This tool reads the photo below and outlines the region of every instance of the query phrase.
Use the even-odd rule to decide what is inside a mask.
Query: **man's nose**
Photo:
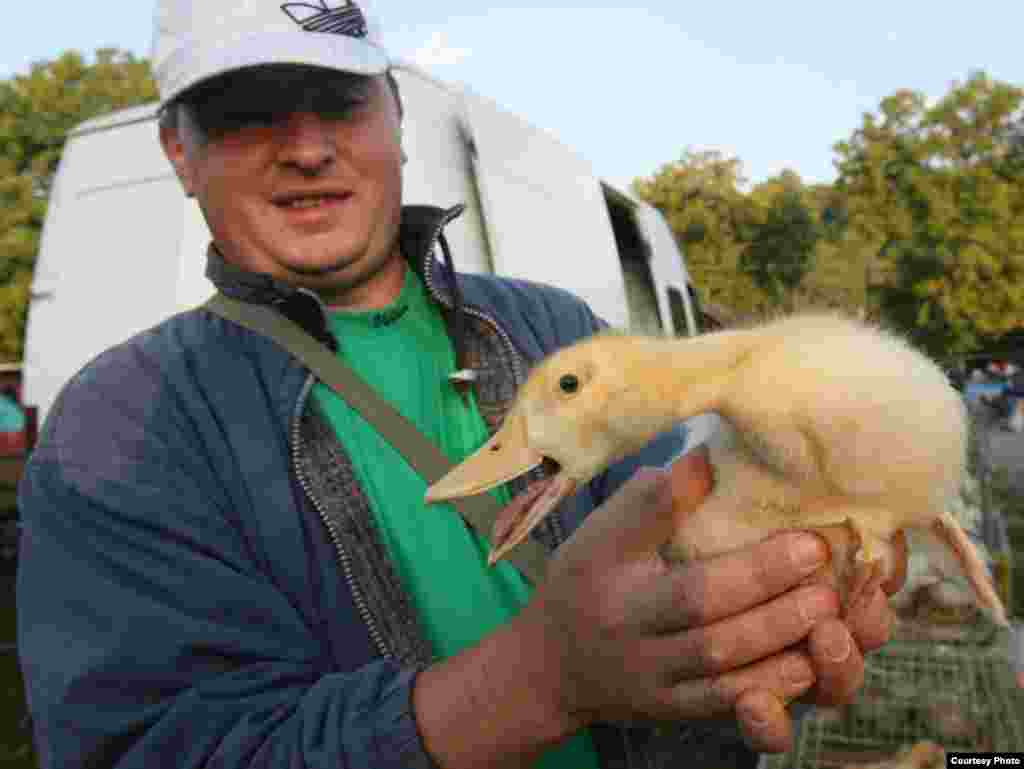
[[[330,122],[313,112],[295,112],[290,114],[279,124],[281,155],[282,161],[308,171],[317,171],[333,162],[337,155],[338,149],[335,135]]]

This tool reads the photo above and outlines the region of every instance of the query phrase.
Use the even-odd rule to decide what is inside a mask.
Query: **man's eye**
[[[217,138],[249,128],[258,128],[271,126],[276,118],[272,112],[264,111],[240,111],[229,110],[225,111],[207,111],[197,115],[197,122],[202,132],[209,138]]]
[[[223,123],[226,127],[235,128],[254,126],[269,126],[273,124],[276,118],[275,114],[271,112],[249,111],[243,112],[231,112],[223,114]]]
[[[316,111],[323,118],[329,120],[343,120],[349,118],[364,105],[365,101],[355,100],[350,100],[345,102],[319,106]]]

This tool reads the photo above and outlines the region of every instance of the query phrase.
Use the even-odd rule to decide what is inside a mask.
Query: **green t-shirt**
[[[426,483],[404,460],[398,452],[326,385],[318,383],[312,391],[352,460],[354,471],[369,499],[378,531],[420,615],[438,660],[453,656],[509,621],[530,598],[531,587],[511,564],[500,562],[493,568],[487,565],[488,542],[464,523],[451,504],[423,505]],[[330,324],[345,361],[454,462],[459,462],[486,441],[489,433],[472,394],[466,403],[446,379],[454,369],[454,351],[438,308],[432,303],[420,278],[409,268],[400,295],[389,307],[366,311],[331,311]],[[600,766],[588,732],[582,732],[547,754],[538,764],[538,769],[585,769]],[[504,485],[493,492],[502,505],[511,499]]]

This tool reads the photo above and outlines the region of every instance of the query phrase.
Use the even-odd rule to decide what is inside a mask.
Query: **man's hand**
[[[736,720],[752,749],[777,753],[791,748],[793,725],[783,704],[802,697],[822,705],[848,701],[863,682],[863,653],[886,641],[890,616],[881,592],[847,623],[839,620],[839,597],[828,586],[800,584],[829,557],[825,542],[814,534],[783,533],[740,551],[704,561],[683,564],[666,562],[659,550],[673,531],[673,496],[679,509],[698,502],[710,489],[710,470],[702,453],[676,461],[672,471],[642,469],[590,517],[556,553],[532,601],[513,621],[472,649],[420,673],[414,692],[414,709],[427,750],[445,767],[525,767],[561,739],[596,721],[719,719]]]
[[[817,535],[784,533],[745,549],[703,562],[670,565],[658,553],[675,524],[670,510],[699,502],[710,490],[710,470],[701,453],[676,462],[671,473],[645,469],[587,521],[550,563],[547,580],[522,618],[542,628],[558,672],[554,706],[576,724],[643,717],[671,720],[734,717],[754,750],[776,752],[791,748],[792,727],[783,703],[799,698],[819,704],[848,702],[863,682],[863,652],[877,648],[887,640],[891,615],[881,590],[858,614],[841,621],[838,597],[829,586],[800,584],[827,559],[828,547]]]

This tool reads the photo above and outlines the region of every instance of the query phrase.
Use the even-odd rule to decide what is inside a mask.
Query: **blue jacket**
[[[312,380],[307,370],[271,342],[199,308],[182,313],[98,356],[68,383],[52,408],[18,491],[23,524],[17,589],[19,654],[42,768],[373,767],[432,767],[415,727],[410,696],[416,672],[431,661],[404,597],[359,510],[365,500],[336,441],[329,439],[308,395]],[[481,394],[481,409],[496,428],[503,406],[531,363],[602,326],[585,305],[562,290],[489,276],[462,275],[458,278],[469,321],[467,357],[491,374],[493,392]],[[228,266],[212,252],[208,274],[223,292],[249,301],[270,302],[330,344],[322,308],[313,295]],[[552,548],[642,464],[663,464],[682,449],[685,433],[677,429],[588,484],[538,536]],[[594,730],[606,766],[668,766],[707,739],[682,727],[667,744],[660,729],[605,727]],[[451,288],[432,252],[443,225],[458,212],[409,206],[403,210],[402,251],[450,318]],[[723,743],[738,750],[734,734]]]

